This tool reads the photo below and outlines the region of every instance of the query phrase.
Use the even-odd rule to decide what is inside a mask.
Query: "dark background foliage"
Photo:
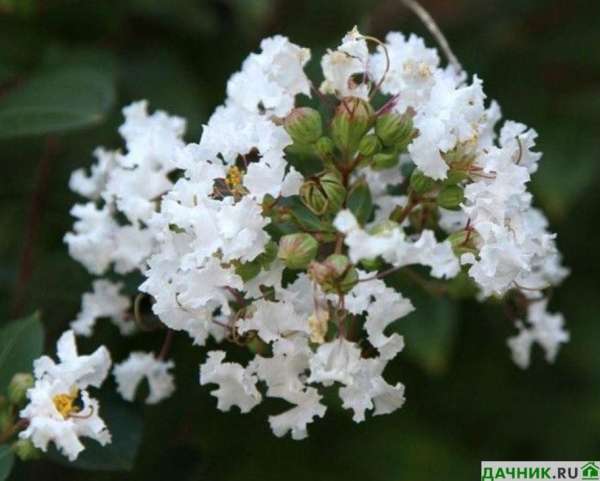
[[[402,410],[357,425],[340,408],[332,405],[325,419],[310,426],[310,438],[300,442],[273,437],[265,417],[285,407],[267,402],[248,415],[218,412],[207,388],[198,386],[198,366],[204,355],[181,334],[174,341],[178,390],[173,398],[155,407],[140,407],[145,418],[142,442],[133,471],[91,472],[66,468],[46,460],[16,466],[13,479],[110,480],[330,480],[347,479],[423,481],[433,479],[476,479],[481,459],[596,459],[600,449],[600,355],[598,347],[600,300],[598,232],[599,204],[600,2],[574,0],[423,0],[448,36],[465,68],[483,78],[487,94],[501,103],[505,116],[536,127],[544,157],[532,186],[539,206],[546,209],[572,275],[552,297],[552,307],[565,312],[572,338],[551,367],[536,350],[532,368],[522,372],[510,360],[505,339],[515,331],[498,306],[465,302],[457,307],[413,294],[418,311],[399,325],[409,347],[389,366],[389,377],[406,383],[408,401]],[[70,258],[61,239],[72,223],[68,209],[77,199],[67,188],[70,171],[90,164],[94,146],[119,147],[120,106],[140,98],[189,120],[188,141],[197,140],[211,110],[223,100],[226,80],[265,35],[280,33],[313,50],[314,60],[356,23],[367,34],[383,37],[388,30],[415,31],[434,43],[422,26],[398,1],[334,0],[49,0],[0,0],[0,134],[32,126],[30,119],[1,114],[13,95],[38,76],[83,69],[95,77],[82,88],[68,82],[60,91],[37,88],[32,103],[69,103],[71,124],[48,135],[21,136],[0,140],[0,315],[8,321],[22,292],[22,313],[40,309],[47,334],[46,347],[53,350],[54,341],[78,311],[81,294],[89,288],[90,277]],[[113,326],[106,323],[85,350],[106,341],[118,361],[133,348],[159,349],[162,335],[143,334],[132,340],[120,340]],[[32,225],[39,225],[30,256],[23,259]],[[122,422],[120,427],[133,436],[136,423]],[[318,75],[318,62],[312,61],[310,70]]]

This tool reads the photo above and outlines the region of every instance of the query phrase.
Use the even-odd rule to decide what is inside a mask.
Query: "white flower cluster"
[[[421,38],[392,33],[371,52],[367,39],[355,29],[320,60],[324,77],[319,95],[329,97],[337,107],[324,128],[319,112],[299,105],[310,97],[312,84],[303,71],[311,53],[280,36],[263,40],[259,54],[251,54],[227,85],[227,100],[210,118],[197,145],[183,143],[184,121],[161,112],[148,115],[144,101],[124,108],[125,122],[120,131],[126,143],[126,153],[98,150],[90,175],[76,171],[70,187],[90,200],[74,207],[75,226],[65,239],[72,255],[94,274],[140,272],[145,278],[139,289],[152,299],[152,310],[168,329],[187,332],[199,347],[209,338],[238,345],[254,356],[244,364],[226,361],[225,350],[210,351],[200,369],[200,384],[217,386],[212,392],[221,411],[235,406],[247,413],[267,397],[285,399],[292,407],[268,419],[274,434],[301,439],[307,435],[307,425],[326,413],[321,388],[336,385],[342,406],[352,411],[355,422],[363,421],[368,410],[375,416],[392,412],[404,403],[404,385],[384,379],[385,365],[403,349],[404,339],[389,326],[415,309],[409,300],[384,280],[387,272],[423,265],[441,288],[462,273],[478,288],[480,300],[517,293],[522,308],[515,321],[520,334],[508,342],[517,365],[527,367],[533,342],[541,344],[550,362],[567,338],[561,314],[548,314],[543,290],[562,281],[567,274],[543,214],[534,208],[526,186],[542,155],[533,151],[536,132],[508,120],[495,135],[500,110],[495,102],[486,108],[481,80],[442,66],[436,49],[427,48]],[[110,318],[124,335],[133,332],[129,303],[120,284],[98,279],[92,292],[84,295],[82,311],[71,326],[78,335],[90,335],[97,318]],[[146,377],[151,388],[147,403],[156,403],[173,392],[172,363],[139,351],[113,369],[121,395],[133,401],[138,384]],[[323,171],[314,171],[294,159],[297,151],[308,151],[322,162]],[[86,387],[72,378],[58,390]],[[368,202],[353,202],[366,184]],[[32,406],[24,414],[36,416]],[[373,210],[360,213],[365,204]]]

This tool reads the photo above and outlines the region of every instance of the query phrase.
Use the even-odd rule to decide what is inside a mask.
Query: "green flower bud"
[[[11,446],[12,450],[17,457],[22,461],[29,461],[39,459],[42,455],[42,451],[34,446],[32,442],[28,439],[19,439]]]
[[[468,174],[467,171],[461,170],[456,170],[450,169],[447,174],[447,178],[443,181],[444,185],[455,185],[460,183],[468,178]]]
[[[383,265],[383,261],[379,258],[375,258],[373,259],[362,259],[360,262],[361,266],[367,271],[370,272],[379,270],[382,266]]]
[[[382,152],[374,155],[373,160],[371,165],[372,169],[377,170],[385,170],[396,166],[399,162],[399,158],[398,153],[394,151],[395,152],[387,153]]]
[[[294,142],[301,144],[313,144],[322,136],[322,121],[319,112],[311,108],[305,107],[300,107],[292,110],[288,116],[284,119],[284,127]]]
[[[371,134],[363,137],[359,144],[358,149],[359,153],[365,157],[370,157],[374,155],[380,151],[382,147],[381,141],[379,139],[376,135]]]
[[[394,112],[387,112],[378,117],[375,124],[375,133],[381,140],[384,146],[389,147],[396,147],[400,151],[404,151],[414,136],[414,129],[411,114],[405,114],[401,115]]]
[[[319,245],[318,241],[311,235],[306,233],[287,234],[281,238],[279,244],[278,257],[283,260],[286,266],[291,269],[303,269],[307,267],[316,256]]]
[[[32,374],[27,373],[17,373],[12,378],[8,386],[7,393],[7,397],[10,403],[18,406],[22,404],[26,401],[26,394],[28,389],[32,387],[34,383]]]
[[[335,144],[331,138],[327,137],[322,137],[315,143],[315,150],[317,154],[325,164],[332,164],[335,159]]]
[[[356,151],[361,140],[372,125],[373,119],[373,110],[370,104],[366,101],[362,99],[354,97],[345,97],[341,102],[337,108],[331,123],[331,134],[334,141],[338,148],[346,154],[351,154]]]
[[[341,175],[336,171],[328,171],[318,177],[319,184],[327,199],[328,203],[328,212],[337,213],[340,209],[346,197],[346,192]]]
[[[398,223],[392,220],[386,220],[369,229],[369,234],[376,236],[380,235],[383,236],[387,235],[399,227]]]
[[[439,193],[437,197],[437,202],[438,206],[451,210],[458,210],[460,206],[464,199],[464,192],[462,188],[455,185],[451,185],[443,188]]]
[[[312,262],[309,268],[309,276],[320,285],[324,292],[329,293],[347,293],[355,286],[358,281],[358,273],[346,255],[334,254],[328,257],[323,263]]]
[[[467,253],[477,254],[478,250],[476,245],[479,238],[477,232],[471,229],[465,229],[453,233],[448,236],[448,240],[450,243],[454,252],[458,256]]]
[[[421,171],[419,169],[415,169],[412,174],[410,178],[410,186],[413,191],[418,194],[423,194],[432,190],[435,186],[435,181],[427,176]]]
[[[344,202],[346,195],[346,190],[343,185],[341,175],[335,171],[329,171],[308,180],[300,187],[300,196],[302,201],[311,211],[317,215],[322,215],[327,212],[332,213],[338,212]]]
[[[311,179],[304,182],[301,187],[299,193],[302,202],[316,215],[322,215],[328,210],[328,200],[324,192],[321,188],[318,181],[314,179]]]

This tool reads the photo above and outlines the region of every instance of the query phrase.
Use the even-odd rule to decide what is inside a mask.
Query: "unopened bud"
[[[427,177],[420,169],[415,169],[411,175],[410,180],[410,186],[413,191],[418,194],[423,194],[432,190],[435,186],[435,181],[429,177]]]
[[[347,154],[351,154],[356,151],[361,140],[372,125],[373,115],[373,110],[370,104],[366,101],[362,99],[354,97],[345,97],[340,103],[337,108],[331,123],[331,132],[334,142],[341,151]]]
[[[369,229],[369,234],[376,236],[384,236],[389,235],[393,231],[398,229],[399,225],[398,223],[392,220],[386,220],[379,223]]]
[[[325,136],[320,138],[319,138],[315,145],[315,150],[317,154],[326,164],[332,164],[335,158],[335,144],[331,138]]]
[[[443,188],[438,194],[437,198],[437,202],[438,206],[451,210],[456,210],[460,208],[460,204],[464,201],[464,193],[463,189],[458,186],[454,185],[450,185]]]
[[[414,136],[414,129],[411,115],[407,114],[400,115],[394,112],[387,112],[378,117],[375,124],[375,133],[381,140],[384,146],[397,148],[400,152],[404,151]]]
[[[10,403],[18,406],[25,402],[27,390],[31,388],[34,383],[32,374],[27,373],[17,373],[12,378],[8,386],[7,393],[7,397]]]
[[[348,258],[349,257],[339,254],[330,255],[323,263],[313,262],[309,268],[309,276],[320,285],[324,292],[329,293],[347,293],[355,286],[358,281],[358,273],[356,269]]]
[[[278,257],[283,260],[286,266],[291,269],[303,269],[307,267],[316,256],[319,245],[317,241],[312,235],[305,233],[296,233],[283,236],[280,240],[279,245]]]
[[[458,170],[450,169],[447,173],[447,177],[444,181],[444,185],[455,185],[460,183],[468,178],[468,172],[464,170]]]
[[[29,461],[38,459],[42,456],[42,451],[34,446],[32,442],[28,439],[19,439],[11,446],[12,450],[17,457],[22,461]]]
[[[329,171],[314,177],[306,181],[300,188],[300,196],[302,201],[311,211],[317,215],[321,215],[327,212],[336,213],[341,208],[346,196],[346,190],[342,183],[342,179],[339,173],[333,171]]]
[[[361,155],[365,157],[370,157],[376,154],[381,150],[382,146],[381,142],[376,135],[371,134],[363,137],[358,146],[358,150]]]
[[[462,254],[469,253],[476,254],[478,250],[476,244],[479,237],[477,233],[472,229],[465,229],[453,233],[448,236],[448,240],[450,243],[455,254],[460,257]]]
[[[399,162],[399,158],[398,153],[394,151],[395,152],[387,153],[382,152],[374,155],[373,160],[371,166],[374,170],[385,170],[396,166]]]
[[[284,127],[294,142],[301,144],[313,144],[322,136],[322,121],[319,112],[311,108],[305,107],[300,107],[292,110],[288,116],[284,119]]]

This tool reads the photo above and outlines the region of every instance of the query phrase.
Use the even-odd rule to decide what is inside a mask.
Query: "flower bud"
[[[435,186],[435,181],[427,176],[419,169],[415,169],[411,175],[410,180],[410,186],[413,191],[418,194],[423,194],[432,190]]]
[[[455,254],[460,257],[463,254],[468,253],[477,254],[478,250],[476,244],[479,237],[477,233],[472,229],[465,229],[453,233],[448,236],[448,240],[450,243]]]
[[[301,144],[313,144],[322,136],[322,121],[319,112],[311,108],[305,107],[300,107],[292,110],[284,121],[284,127],[294,142]]]
[[[18,406],[25,402],[27,390],[32,387],[34,383],[32,375],[28,373],[17,373],[12,378],[8,386],[7,393],[7,397],[10,403]]]
[[[363,137],[358,146],[358,150],[361,155],[365,157],[370,157],[374,155],[380,151],[382,147],[381,141],[379,139],[376,135],[371,134]]]
[[[17,457],[22,461],[28,461],[35,460],[41,458],[42,451],[34,446],[32,442],[28,439],[18,439],[12,446],[12,450]]]
[[[385,236],[389,234],[394,230],[395,230],[399,227],[398,223],[392,220],[385,220],[370,228],[368,232],[374,236]]]
[[[460,206],[464,199],[464,192],[462,188],[455,185],[451,185],[443,188],[438,194],[437,198],[437,202],[438,206],[451,210],[458,210]]]
[[[332,213],[337,213],[340,209],[346,197],[346,192],[341,175],[336,171],[329,171],[321,175],[320,175],[318,179],[321,187],[328,201],[328,211]]]
[[[299,194],[302,202],[316,215],[322,215],[328,210],[328,201],[326,195],[320,187],[318,181],[314,179],[311,179],[304,182],[300,188]]]
[[[468,172],[464,170],[458,170],[450,169],[447,173],[447,177],[444,181],[444,185],[455,185],[460,183],[468,178]]]
[[[373,160],[371,165],[372,169],[377,170],[385,170],[396,166],[399,161],[399,157],[397,152],[394,151],[390,153],[386,153],[382,152],[374,155]]]
[[[341,175],[335,171],[329,171],[308,180],[300,187],[300,196],[302,201],[311,211],[317,215],[322,215],[327,212],[334,213],[340,210],[346,196],[346,190],[343,185]]]
[[[328,257],[323,263],[312,262],[309,268],[309,276],[320,285],[324,292],[329,293],[347,293],[355,286],[358,281],[358,273],[346,255],[334,254]]]
[[[367,259],[362,259],[360,262],[361,266],[367,271],[370,272],[378,270],[382,267],[383,263],[381,259],[378,256],[377,258]]]
[[[319,245],[317,241],[312,235],[305,233],[287,234],[281,238],[279,244],[278,257],[283,260],[286,266],[291,269],[303,269],[307,267],[316,256]]]
[[[333,163],[335,156],[335,144],[331,138],[325,136],[320,138],[319,138],[315,145],[315,150],[318,156],[327,164]]]
[[[366,101],[362,99],[354,97],[345,97],[341,102],[337,108],[331,123],[331,134],[334,141],[338,148],[343,152],[350,155],[356,151],[361,140],[372,125],[373,115],[373,110],[370,104]]]
[[[400,115],[394,112],[387,112],[378,117],[375,124],[375,133],[381,140],[384,146],[389,147],[395,147],[400,151],[404,151],[414,136],[414,130],[411,115],[407,114]]]

